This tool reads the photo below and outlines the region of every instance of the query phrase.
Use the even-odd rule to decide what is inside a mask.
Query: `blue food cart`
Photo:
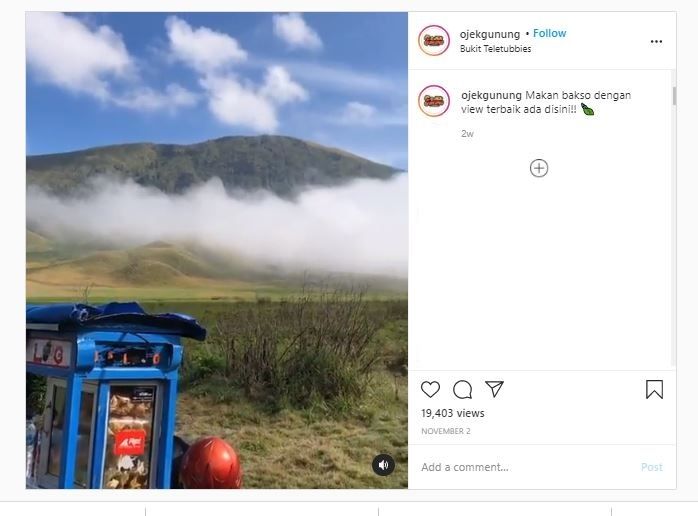
[[[46,378],[45,408],[38,426],[38,441],[32,473],[32,485],[43,488],[170,488],[173,453],[178,372],[182,359],[181,337],[203,340],[207,332],[193,318],[180,314],[148,314],[136,303],[110,303],[100,306],[72,304],[28,305],[26,311],[26,371]]]

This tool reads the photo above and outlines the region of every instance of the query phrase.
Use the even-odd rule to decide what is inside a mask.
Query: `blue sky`
[[[53,153],[124,142],[190,143],[228,135],[277,134],[293,136],[336,147],[401,168],[407,168],[407,127],[406,84],[407,78],[406,15],[402,13],[108,13],[88,14],[28,13],[27,22],[27,154]]]

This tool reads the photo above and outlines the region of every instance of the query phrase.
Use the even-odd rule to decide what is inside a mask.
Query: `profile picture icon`
[[[420,49],[429,56],[437,56],[443,54],[450,47],[450,37],[448,31],[443,27],[439,25],[430,25],[422,29],[422,30],[419,34],[418,41]]]
[[[443,115],[448,109],[450,105],[450,97],[446,89],[439,85],[429,85],[420,92],[418,100],[420,109],[425,115],[432,117],[437,117]]]

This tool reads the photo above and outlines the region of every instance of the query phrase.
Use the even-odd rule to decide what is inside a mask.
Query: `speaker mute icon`
[[[382,476],[388,476],[394,471],[395,467],[395,461],[390,455],[386,454],[380,454],[373,458],[372,464],[372,468],[375,474]]]
[[[492,393],[493,399],[496,398],[503,385],[503,381],[496,380],[498,381],[487,381],[485,382],[487,386],[491,389]]]

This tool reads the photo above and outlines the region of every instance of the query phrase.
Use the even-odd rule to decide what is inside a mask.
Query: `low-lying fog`
[[[249,258],[264,264],[287,267],[406,277],[408,249],[407,174],[401,173],[389,180],[362,179],[340,187],[310,189],[301,193],[293,201],[280,198],[268,192],[229,195],[219,179],[214,179],[181,195],[168,195],[154,188],[143,187],[134,183],[101,179],[94,182],[78,197],[61,199],[33,186],[27,192],[27,222],[30,227],[51,238],[67,242],[89,239],[124,247],[146,244],[158,240],[170,242],[194,242],[211,250],[228,252]]]

